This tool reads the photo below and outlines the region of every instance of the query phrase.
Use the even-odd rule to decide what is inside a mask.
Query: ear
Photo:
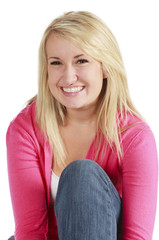
[[[107,75],[105,74],[103,74],[103,80],[106,79],[107,79]]]
[[[103,71],[103,79],[106,79],[107,77],[107,73]]]

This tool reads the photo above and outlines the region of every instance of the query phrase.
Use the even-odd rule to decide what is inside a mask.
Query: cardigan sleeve
[[[147,126],[139,132],[138,132],[128,147],[125,154],[124,158],[122,162],[122,174],[123,190],[122,194],[123,202],[123,233],[122,240],[151,240],[153,231],[156,210],[157,196],[158,165],[157,154],[156,146],[153,134],[148,126]]]
[[[47,208],[45,187],[43,181],[39,160],[38,154],[36,150],[36,145],[34,139],[29,131],[25,125],[23,126],[16,121],[11,123],[8,129],[6,138],[7,142],[7,151],[8,171],[10,190],[12,203],[15,222],[15,240],[46,240],[47,226]]]

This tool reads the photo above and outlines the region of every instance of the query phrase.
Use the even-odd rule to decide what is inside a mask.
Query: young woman
[[[151,240],[152,236],[155,217],[157,189],[157,155],[154,137],[150,129],[135,108],[130,98],[125,71],[121,55],[115,38],[106,25],[96,16],[88,12],[67,12],[53,21],[45,31],[40,47],[39,56],[39,84],[38,93],[11,123],[8,129],[7,135],[8,169],[11,195],[15,220],[15,235],[10,239],[23,240],[93,240],[138,239]]]

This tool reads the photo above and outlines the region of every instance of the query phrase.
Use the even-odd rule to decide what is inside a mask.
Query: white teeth
[[[78,92],[82,90],[84,88],[82,87],[73,87],[71,88],[63,88],[64,93],[65,92],[69,92],[67,93],[72,92]]]

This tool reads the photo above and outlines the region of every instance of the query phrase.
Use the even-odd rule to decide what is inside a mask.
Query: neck
[[[96,124],[96,108],[93,107],[88,109],[87,108],[85,109],[67,109],[66,122],[66,124],[71,124],[81,126],[79,125],[83,125]]]

